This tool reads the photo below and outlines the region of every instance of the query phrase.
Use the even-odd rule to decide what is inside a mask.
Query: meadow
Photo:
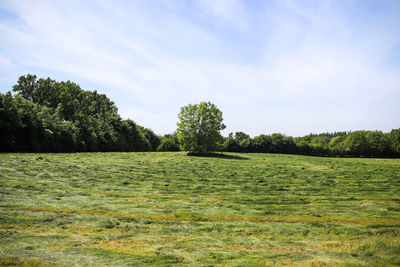
[[[211,155],[207,157],[189,156],[185,152],[136,153],[0,154],[0,266],[247,266],[336,266],[400,266],[400,159],[330,158],[274,154],[239,154]]]

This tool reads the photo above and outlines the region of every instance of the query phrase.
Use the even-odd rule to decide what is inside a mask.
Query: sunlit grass
[[[283,266],[358,266],[362,265],[395,266],[400,264],[400,159],[354,159],[326,158],[271,154],[229,154],[223,157],[204,157],[188,156],[184,153],[77,153],[73,154],[0,154],[0,161],[0,265],[38,266],[101,265],[127,266],[140,265],[179,265],[256,266],[270,265]]]

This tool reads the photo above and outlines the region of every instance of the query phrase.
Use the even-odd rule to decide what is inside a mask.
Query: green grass
[[[400,159],[351,159],[310,157],[294,155],[262,154],[238,154],[230,153],[226,156],[208,157],[189,156],[185,153],[166,153],[87,153],[65,154],[0,154],[0,266],[141,266],[145,265],[162,266],[261,266],[268,265],[321,266],[400,266]]]

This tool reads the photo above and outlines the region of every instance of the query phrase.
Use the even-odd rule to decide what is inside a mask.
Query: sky
[[[58,81],[72,80],[86,90],[96,90],[113,100],[123,118],[129,118],[160,135],[175,132],[179,107],[211,100],[223,113],[224,122],[227,126],[223,133],[242,131],[253,136],[278,132],[293,136],[300,136],[312,133],[363,130],[379,130],[385,132],[400,127],[400,0],[303,1],[277,0],[112,0],[56,0],[52,1],[34,0],[0,0],[0,93],[10,91],[21,75],[32,74],[45,78],[49,77]]]

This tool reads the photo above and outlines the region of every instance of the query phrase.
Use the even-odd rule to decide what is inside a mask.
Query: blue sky
[[[400,126],[400,0],[303,1],[191,0],[125,1],[79,0],[35,1],[1,0],[0,8],[0,92],[10,91],[20,75],[30,73],[59,80],[70,80],[80,84],[83,89],[103,92],[116,103],[123,118],[129,118],[159,134],[170,133],[176,129],[177,115],[181,106],[210,100],[222,110],[227,128],[224,132],[244,131],[252,136],[277,132],[297,136],[313,133],[355,130],[361,129],[389,131]]]

